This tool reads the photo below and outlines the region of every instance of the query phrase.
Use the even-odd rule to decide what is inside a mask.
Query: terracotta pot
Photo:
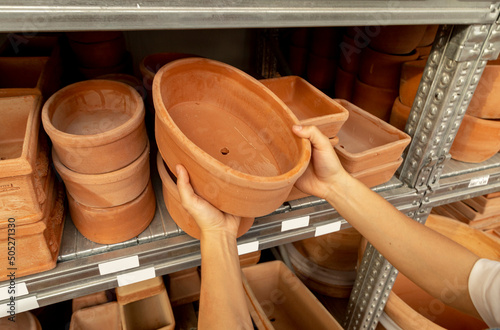
[[[198,271],[198,267],[195,267],[173,273],[168,275],[169,291],[168,289],[171,306],[174,307],[194,302],[199,300],[201,287],[201,280],[200,275]]]
[[[300,47],[308,47],[310,40],[310,35],[311,29],[309,28],[293,28],[292,30],[290,39],[293,45]]]
[[[492,198],[500,197],[500,191],[498,192],[491,193],[484,195],[484,196],[489,199]]]
[[[480,80],[468,107],[467,114],[476,117],[483,118],[500,119],[500,108],[498,110],[500,85],[500,65],[487,65],[484,70]]]
[[[135,199],[123,205],[106,208],[100,208],[90,207],[77,203],[71,195],[67,194],[71,216],[74,224],[81,234],[91,241],[102,244],[112,244],[122,242],[132,238],[138,235],[147,228],[154,216],[156,207],[156,202],[151,182],[149,182],[145,190]]]
[[[379,52],[368,47],[363,50],[360,61],[360,65],[358,73],[359,80],[371,86],[396,90],[399,88],[402,64],[405,62],[417,60],[419,55],[416,51],[403,55],[392,55]]]
[[[130,53],[126,52],[123,57],[122,61],[115,65],[111,66],[91,68],[80,66],[77,68],[81,75],[86,79],[94,79],[101,76],[111,74],[116,74],[120,73],[125,74],[132,74],[132,57]]]
[[[355,75],[345,71],[339,67],[338,67],[336,71],[335,87],[334,90],[336,98],[344,99],[348,101],[352,99],[354,84],[356,79]]]
[[[350,174],[368,187],[374,187],[382,184],[388,182],[392,178],[399,167],[403,161],[403,158],[399,158],[399,159],[380,165],[369,168],[356,172]]]
[[[312,29],[312,38],[311,51],[316,55],[324,57],[329,57],[331,58],[336,56],[338,46],[340,37],[340,30],[335,27],[316,27]]]
[[[0,57],[0,97],[22,95],[38,95],[42,94],[44,84],[46,84],[47,76],[50,70],[46,68],[49,58],[50,57]]]
[[[432,213],[452,218],[457,220],[467,225],[472,228],[476,229],[485,230],[498,227],[500,224],[500,216],[499,214],[488,216],[484,216],[462,201],[451,203],[439,206],[433,208]]]
[[[54,151],[52,154],[54,165],[57,171],[65,183],[66,189],[76,202],[91,207],[99,207],[103,208],[121,205],[130,202],[139,196],[145,189],[150,179],[149,152],[149,142],[147,146],[139,157],[130,164],[118,170],[101,174],[83,174],[70,170],[60,162],[59,158]]]
[[[140,94],[143,99],[146,97],[146,92],[144,87],[139,79],[134,76],[129,74],[119,73],[114,73],[110,74],[106,74],[101,76],[99,76],[94,79],[105,80],[109,80],[116,81],[127,84],[128,85],[134,88]]]
[[[426,64],[426,60],[419,60],[413,61],[405,62],[402,66],[400,82],[399,89],[399,97],[402,104],[410,107],[412,106],[418,90],[423,74]]]
[[[340,325],[318,300],[292,272],[280,261],[270,261],[241,269],[244,275],[243,282],[244,289],[248,299],[247,305],[252,318],[258,329],[343,329]]]
[[[481,119],[465,114],[465,115],[450,150],[452,158],[460,161],[472,163],[480,163],[494,156],[500,149],[500,121]]]
[[[122,324],[119,312],[119,307],[117,302],[110,302],[108,303],[99,305],[78,310],[72,314],[70,326],[70,330],[99,330],[103,329],[110,330],[122,330]]]
[[[299,120],[301,125],[312,125],[317,126],[320,131],[329,138],[334,138],[348,117],[348,111],[336,102],[303,79],[296,76],[289,76],[287,77],[261,80],[261,82],[282,100],[292,111]]]
[[[173,174],[169,173],[162,158],[160,152],[157,155],[157,167],[162,183],[163,199],[171,217],[182,230],[192,237],[200,239],[201,235],[200,230],[196,222],[184,208],[181,204],[179,195],[176,184],[174,182]],[[239,227],[237,236],[239,237],[248,231],[254,222],[254,218],[242,218]]]
[[[392,109],[390,118],[389,123],[393,126],[402,131],[405,131],[406,123],[409,117],[411,110],[411,106],[409,106],[402,104],[399,97],[397,97],[394,102],[393,108]]]
[[[346,298],[350,295],[356,276],[356,270],[335,270],[318,265],[311,260],[305,257],[297,250],[295,246],[291,244],[287,244],[285,247],[289,255],[293,267],[298,278],[311,290],[323,295],[338,298]],[[357,246],[356,248],[356,258],[357,256]]]
[[[426,33],[427,27],[426,25],[395,25],[391,26],[379,26],[379,33],[371,39],[370,47],[378,51],[389,54],[407,54],[414,50],[420,43]]]
[[[352,103],[356,104],[359,107],[379,118],[387,122],[389,121],[391,111],[395,98],[398,97],[398,91],[396,90],[375,87],[364,83],[357,78],[354,83],[354,86],[352,98]]]
[[[357,74],[359,68],[359,64],[361,56],[362,50],[359,43],[356,43],[354,39],[348,35],[344,35],[342,41],[339,45],[339,67],[346,72],[348,72],[353,74]]]
[[[119,31],[86,31],[84,32],[70,32],[66,33],[67,38],[70,40],[81,43],[96,43],[109,41],[114,40],[118,38],[123,37],[123,32]]]
[[[98,292],[83,296],[72,299],[72,311],[73,313],[77,311],[78,310],[94,306],[103,304],[108,302],[108,297],[106,293],[106,291],[102,291]]]
[[[292,45],[289,45],[289,52],[288,56],[289,66],[290,70],[293,75],[301,76],[305,75],[307,67],[308,59],[308,49],[305,47],[300,47]]]
[[[477,197],[461,201],[466,204],[473,209],[483,217],[487,217],[495,215],[500,215],[500,198],[494,199],[487,199],[483,196],[479,196]]]
[[[344,168],[351,173],[358,172],[384,164],[398,160],[411,139],[407,134],[397,129],[347,101],[343,100],[336,100],[349,111],[349,117],[348,119],[338,134],[340,142],[335,149]]]
[[[432,49],[432,45],[428,46],[420,47],[415,48],[419,55],[419,59],[423,59],[427,60],[430,54]]]
[[[148,298],[159,294],[166,290],[162,277],[156,277],[131,284],[117,287],[115,289],[117,301],[120,305],[125,305],[130,303]]]
[[[0,318],[0,328],[4,330],[42,330],[40,323],[36,317],[32,313],[28,312],[21,313],[15,313],[15,322],[10,321],[8,317],[4,317]]]
[[[139,157],[146,147],[147,139],[144,121],[144,104],[139,94],[131,87],[122,83],[104,80],[92,80],[72,84],[60,90],[49,99],[45,104],[42,111],[42,119],[45,130],[51,139],[55,150],[61,161],[65,166],[79,173],[93,174],[110,172],[125,167]]]
[[[117,66],[122,62],[126,52],[126,47],[124,35],[121,35],[114,39],[104,41],[88,43],[74,41],[70,39],[69,44],[75,55],[79,66],[86,68],[103,68]]]
[[[436,34],[439,27],[439,25],[428,25],[426,28],[421,40],[417,46],[418,47],[422,47],[432,45],[435,39]]]
[[[244,217],[255,217],[270,213],[283,203],[295,182],[305,170],[310,158],[310,144],[294,135],[290,128],[299,121],[280,99],[255,79],[228,65],[207,59],[192,58],[175,61],[165,66],[155,76],[153,90],[156,112],[156,139],[160,152],[171,170],[178,164],[183,164],[189,172],[192,185],[197,193],[222,211]]]
[[[257,264],[260,260],[261,254],[261,250],[245,254],[239,256],[240,263],[240,267],[245,267]]]
[[[308,57],[307,72],[307,80],[313,85],[319,89],[323,91],[327,91],[334,85],[335,79],[335,74],[337,65],[336,63],[336,59],[332,58],[324,57],[310,53]]]

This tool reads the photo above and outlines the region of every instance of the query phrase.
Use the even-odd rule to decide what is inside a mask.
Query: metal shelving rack
[[[0,32],[35,32],[90,30],[133,30],[221,28],[261,28],[417,24],[441,24],[406,129],[413,138],[398,175],[374,190],[403,212],[417,221],[424,222],[432,207],[450,202],[500,190],[500,155],[480,164],[467,164],[450,160],[448,152],[487,60],[496,58],[499,52],[500,30],[498,23],[500,1],[411,1],[407,0],[393,1],[341,0],[335,2],[287,0],[205,1],[174,1],[144,0],[140,2],[125,0],[77,0],[70,3],[59,0],[29,0],[21,2],[7,0],[0,4]],[[46,305],[117,286],[120,277],[151,269],[156,276],[195,266],[200,264],[199,243],[182,232],[171,219],[162,201],[160,180],[153,178],[158,204],[157,212],[151,226],[137,238],[123,243],[105,246],[86,241],[67,218],[57,267],[53,270],[17,279],[26,286],[27,293],[17,299],[26,302],[27,309]],[[239,239],[239,247],[263,249],[314,236],[316,232],[333,225],[342,228],[349,226],[328,203],[318,198],[310,197],[286,203],[272,214],[257,219],[251,230]],[[376,328],[397,272],[372,246],[367,246],[350,299],[344,327],[351,329]],[[102,275],[99,266],[111,261],[132,257],[137,261],[133,267]],[[308,218],[307,225],[298,225],[297,219]],[[284,231],[284,223],[291,224],[292,229]],[[480,179],[481,185],[472,185]]]

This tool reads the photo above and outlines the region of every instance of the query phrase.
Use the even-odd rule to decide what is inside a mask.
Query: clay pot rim
[[[163,102],[157,102],[155,97],[156,119],[161,120],[166,127],[172,131],[172,137],[174,141],[181,149],[185,147],[187,157],[189,157],[199,164],[203,164],[207,170],[220,179],[225,179],[228,175],[232,184],[243,185],[249,188],[256,188],[260,190],[269,190],[280,189],[289,186],[290,182],[293,182],[301,176],[308,166],[311,154],[311,146],[308,140],[299,138],[292,132],[295,138],[301,140],[297,146],[299,150],[299,158],[293,168],[286,172],[277,176],[258,176],[245,173],[234,169],[217,160],[186,137],[170,116]],[[282,100],[277,97],[273,92],[257,80],[240,70],[227,64],[220,62],[203,58],[188,58],[177,60],[167,64],[160,69],[155,76],[153,83],[153,93],[161,97],[160,85],[163,74],[171,68],[197,62],[204,62],[204,66],[213,66],[221,68],[225,71],[241,77],[250,84],[257,85],[265,92],[267,96],[273,99],[288,116],[291,122],[295,125],[300,125],[299,121],[293,113]],[[180,140],[184,143],[179,145]],[[293,129],[290,125],[289,130]]]
[[[463,120],[461,121],[468,123],[477,123],[480,125],[493,128],[498,129],[500,128],[500,119],[487,118],[483,118],[477,117],[471,115],[465,114]]]
[[[145,113],[144,103],[139,93],[132,87],[124,83],[112,80],[94,79],[74,83],[61,89],[52,95],[45,103],[42,110],[42,121],[45,129],[50,138],[58,140],[58,143],[65,145],[72,144],[80,144],[83,148],[87,142],[94,147],[109,144],[130,134],[142,124]],[[112,87],[107,89],[113,89],[113,85],[122,90],[126,90],[132,100],[136,102],[135,110],[130,118],[123,124],[110,130],[101,133],[89,135],[80,135],[67,133],[58,129],[53,125],[51,120],[54,114],[57,110],[59,101],[73,97],[72,90],[81,88],[82,92],[95,91],[103,87]],[[92,89],[86,88],[86,84]]]
[[[416,48],[411,51],[410,53],[404,54],[395,54],[385,53],[374,49],[369,46],[367,47],[366,47],[363,53],[365,53],[364,56],[369,56],[369,52],[371,52],[376,53],[378,58],[381,58],[385,60],[392,61],[400,60],[406,62],[408,61],[407,58],[413,58],[411,61],[417,60],[419,56],[418,50]],[[371,56],[369,57],[373,57],[375,56]]]
[[[374,85],[370,85],[362,81],[359,77],[360,76],[356,76],[356,78],[354,81],[354,85],[358,84],[365,88],[373,90],[376,90],[385,93],[390,93],[395,95],[395,98],[398,94],[398,91],[390,88],[373,86]]]
[[[64,165],[61,161],[54,148],[52,150],[52,157],[54,166],[65,182],[67,180],[71,182],[85,184],[83,185],[94,184],[104,184],[116,182],[128,179],[135,173],[136,169],[142,167],[145,163],[149,163],[149,157],[150,145],[148,140],[146,146],[146,147],[139,157],[133,161],[133,162],[126,166],[117,170],[105,173],[91,174],[80,173],[72,170]]]
[[[151,59],[155,57],[165,58],[163,56],[170,55],[174,57],[178,56],[182,56],[182,58],[198,57],[199,58],[201,56],[189,53],[167,52],[161,52],[159,53],[155,53],[147,55],[143,58],[139,64],[139,69],[143,77],[144,78],[148,78],[152,80],[153,80],[156,74],[161,68],[158,69],[158,71],[154,72],[151,70],[149,66],[147,66],[146,62]],[[169,63],[177,60],[176,58],[175,60],[169,61]]]

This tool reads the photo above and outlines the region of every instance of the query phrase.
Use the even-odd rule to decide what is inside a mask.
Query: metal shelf
[[[67,1],[53,0],[31,0],[21,1],[7,0],[0,3],[0,32],[22,32],[96,30],[141,30],[164,29],[286,27],[315,26],[378,25],[415,24],[456,24],[493,23],[498,15],[498,4],[493,1],[427,0],[374,1],[362,0],[315,1],[283,0],[263,1],[265,0],[225,1],[209,0],[205,1],[181,0],[162,1],[154,0],[133,1],[129,0],[106,0],[102,1],[90,0]]]

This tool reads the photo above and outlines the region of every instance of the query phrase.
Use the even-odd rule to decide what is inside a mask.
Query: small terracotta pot
[[[70,326],[70,330],[96,330],[100,329],[113,330],[122,330],[122,324],[119,311],[119,306],[117,302],[110,302],[108,303],[99,305],[78,310],[72,314]]]
[[[403,104],[402,103],[399,98],[396,98],[392,109],[390,118],[389,123],[393,126],[402,131],[405,131],[406,124],[410,114],[411,110],[411,106],[407,106]]]
[[[289,55],[288,53],[289,59],[289,66],[290,70],[293,75],[302,76],[306,73],[306,71],[308,60],[308,49],[305,47],[300,47],[293,45],[289,45]]]
[[[9,317],[4,317],[0,318],[0,328],[4,330],[42,330],[40,323],[36,317],[30,312],[25,312],[21,313],[15,313],[15,322],[9,320]]]
[[[423,74],[426,64],[427,60],[418,60],[416,61],[411,61],[403,63],[401,73],[399,88],[399,98],[402,104],[406,106],[412,106],[418,90]]]
[[[339,46],[339,67],[346,72],[352,73],[353,75],[357,74],[359,67],[360,58],[361,58],[362,49],[358,46],[353,38],[348,36],[349,35],[344,35],[342,40]]]
[[[422,47],[432,45],[435,39],[436,34],[439,27],[439,25],[428,25],[422,38],[417,46],[418,47]]]
[[[157,154],[157,167],[162,183],[163,199],[171,217],[182,230],[192,237],[199,239],[201,238],[200,230],[196,222],[181,204],[179,193],[172,174],[168,171],[162,158],[160,153]],[[241,236],[248,231],[254,222],[254,218],[242,218],[238,230],[237,237]]]
[[[79,42],[72,40],[68,42],[75,55],[79,66],[86,68],[103,68],[116,66],[120,64],[125,56],[126,50],[125,38],[121,35],[114,39],[104,41],[88,43],[86,42]]]
[[[156,111],[156,140],[161,154],[171,170],[178,164],[184,164],[190,175],[191,183],[198,194],[224,212],[245,217],[262,216],[273,211],[284,202],[295,182],[305,170],[310,158],[310,146],[308,142],[295,136],[291,130],[292,126],[299,123],[297,119],[284,103],[261,83],[242,72],[228,65],[207,59],[193,58],[179,60],[166,65],[154,76],[153,93]]]
[[[398,89],[401,75],[401,67],[404,62],[413,61],[418,59],[418,54],[415,50],[409,54],[401,55],[392,55],[379,52],[368,47],[363,50],[360,61],[360,65],[358,73],[359,80],[371,86],[396,90]]]
[[[102,244],[112,244],[122,242],[132,238],[138,235],[147,228],[154,216],[156,207],[156,202],[154,192],[150,181],[145,190],[135,199],[125,204],[118,206],[106,208],[96,208],[86,206],[75,201],[71,195],[67,193],[69,207],[72,219],[75,226],[83,236],[94,242]]]
[[[371,39],[370,47],[378,51],[389,54],[407,54],[414,50],[421,42],[427,30],[427,25],[394,25],[392,26],[383,26],[379,27],[379,33]]]
[[[483,119],[478,118],[465,114],[463,120],[457,133],[454,141],[450,149],[450,153],[452,158],[460,161],[472,163],[480,163],[494,156],[500,149],[500,121]]]
[[[332,58],[324,57],[310,53],[308,57],[307,72],[307,80],[313,85],[319,89],[323,91],[328,91],[333,85],[335,81],[335,72],[337,66],[336,59]]]
[[[125,167],[139,157],[146,147],[147,138],[144,120],[144,104],[140,95],[131,87],[119,82],[103,80],[91,80],[73,84],[60,90],[51,97],[45,104],[42,111],[42,119],[45,130],[52,140],[53,146],[62,163],[67,167],[76,172],[88,174],[94,174],[110,172]]]
[[[487,65],[484,70],[480,80],[468,107],[467,114],[473,116],[481,118],[500,119],[500,110],[498,106],[500,99],[499,93],[500,89],[500,65]]]
[[[397,90],[375,87],[364,83],[357,79],[356,78],[354,85],[352,100],[352,102],[364,110],[387,122],[389,121],[392,107],[395,99],[398,95],[398,91]]]
[[[315,54],[323,57],[327,57],[331,58],[336,56],[339,41],[340,37],[340,30],[335,27],[316,27],[312,29],[312,37],[311,52]]]
[[[260,81],[282,100],[292,111],[299,120],[301,125],[312,125],[317,127],[325,135],[329,138],[334,138],[348,117],[348,111],[319,90],[300,77],[294,76],[290,76],[281,78],[265,79]]]
[[[64,182],[67,190],[75,201],[86,206],[103,208],[117,206],[127,203],[137,198],[145,189],[150,179],[149,154],[149,143],[140,156],[134,161],[128,165],[118,170],[101,174],[82,174],[71,170],[62,164],[59,159],[57,153],[53,152],[52,155],[54,166]]]
[[[351,173],[359,172],[367,169],[399,160],[403,151],[410,142],[411,138],[405,133],[345,100],[336,100],[341,104],[349,111],[349,118],[339,132],[339,144],[334,148],[344,168]]]
[[[357,77],[353,74],[345,71],[338,66],[336,72],[335,87],[334,89],[336,98],[344,99],[348,101],[351,101],[353,93],[354,85],[356,78]]]

